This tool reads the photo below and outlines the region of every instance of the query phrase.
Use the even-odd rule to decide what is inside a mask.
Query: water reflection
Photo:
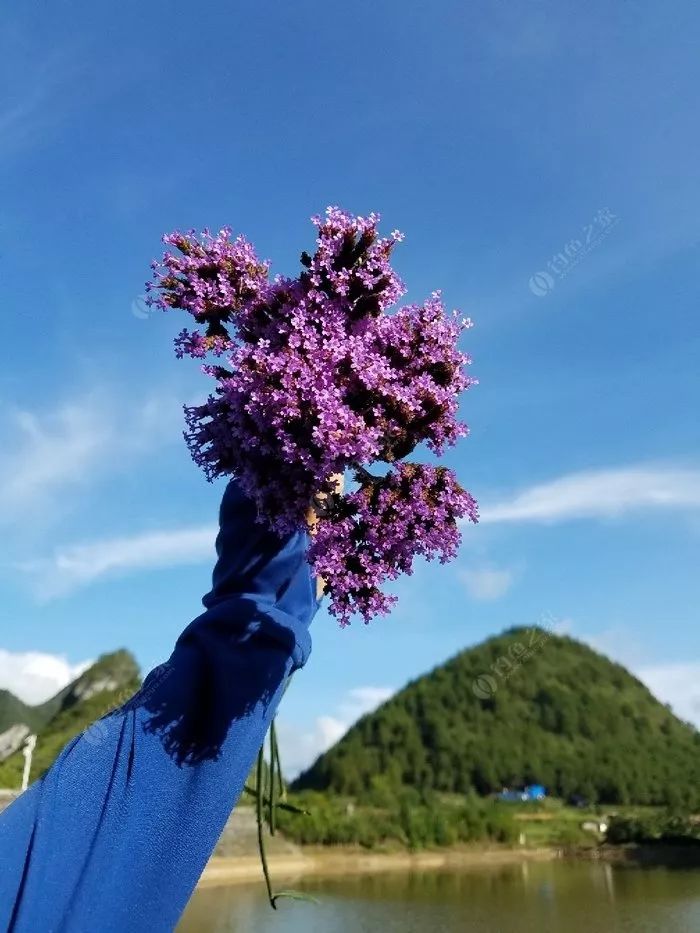
[[[318,897],[321,903],[281,902],[279,911],[272,911],[265,900],[262,885],[206,889],[195,894],[177,933],[393,933],[600,933],[700,933],[700,871],[688,871],[618,867],[603,863],[524,863],[475,871],[430,871],[308,880],[294,886]]]

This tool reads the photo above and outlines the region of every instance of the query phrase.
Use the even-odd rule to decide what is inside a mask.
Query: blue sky
[[[277,272],[296,272],[299,251],[314,244],[309,216],[334,203],[359,214],[374,210],[407,234],[395,257],[412,301],[442,287],[446,304],[472,316],[477,326],[463,338],[481,384],[466,395],[462,411],[473,433],[445,458],[482,505],[483,522],[466,531],[459,559],[451,565],[424,564],[395,587],[401,601],[391,617],[341,631],[323,609],[315,619],[313,657],[286,697],[281,715],[289,770],[304,765],[357,715],[449,655],[509,626],[548,620],[628,665],[683,716],[700,723],[699,545],[700,541],[699,328],[700,176],[697,171],[700,12],[690,1],[676,3],[671,18],[657,4],[436,2],[210,4],[196,11],[178,2],[122,3],[117,12],[81,1],[5,13],[0,46],[0,291],[4,328],[0,374],[0,684],[39,700],[100,652],[128,645],[145,670],[167,657],[178,632],[199,610],[212,568],[214,521],[223,483],[208,485],[190,460],[181,437],[181,404],[202,397],[210,387],[195,365],[174,359],[170,340],[184,322],[146,309],[140,297],[163,231],[230,225],[249,236]]]

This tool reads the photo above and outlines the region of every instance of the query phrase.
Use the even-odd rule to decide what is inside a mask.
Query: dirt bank
[[[342,848],[329,849],[305,847],[300,855],[270,857],[268,861],[271,873],[276,881],[283,879],[289,880],[307,876],[326,876],[385,872],[389,871],[424,870],[447,868],[478,869],[525,862],[551,860],[560,857],[560,851],[554,848],[524,849],[495,848],[491,849],[453,849],[437,852],[408,853],[404,852],[370,853],[360,849]],[[199,887],[206,887],[259,880],[262,876],[260,862],[257,857],[243,856],[239,857],[215,857],[210,860],[199,882]]]

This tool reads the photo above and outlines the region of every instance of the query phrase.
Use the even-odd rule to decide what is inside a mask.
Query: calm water
[[[266,903],[262,884],[204,890],[195,894],[178,929],[178,933],[416,933],[592,933],[700,933],[700,870],[618,867],[595,863],[558,863],[554,862],[485,869],[481,871],[403,873],[303,881],[292,887],[318,897],[320,904],[284,900],[275,912]]]

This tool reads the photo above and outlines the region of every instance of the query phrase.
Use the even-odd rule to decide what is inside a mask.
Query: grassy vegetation
[[[491,801],[470,797],[457,802],[444,800],[436,796],[423,797],[415,791],[405,790],[390,801],[378,800],[359,803],[347,798],[333,797],[312,791],[290,795],[290,803],[308,811],[307,816],[280,811],[279,826],[287,837],[301,844],[330,845],[359,845],[368,849],[387,849],[406,848],[412,851],[472,842],[516,843],[518,838],[518,828],[513,816],[507,809]]]
[[[360,799],[311,791],[292,793],[287,799],[292,805],[307,811],[307,815],[281,812],[277,822],[284,835],[302,845],[356,845],[378,851],[435,849],[463,844],[503,844],[511,846],[581,848],[594,847],[604,842],[647,842],[654,839],[674,841],[682,837],[700,838],[700,824],[687,816],[674,815],[664,808],[645,806],[616,806],[613,813],[605,806],[572,807],[556,797],[530,803],[507,803],[474,795],[420,793],[404,789],[396,795],[369,794]],[[609,834],[582,828],[584,823],[610,826]]]

